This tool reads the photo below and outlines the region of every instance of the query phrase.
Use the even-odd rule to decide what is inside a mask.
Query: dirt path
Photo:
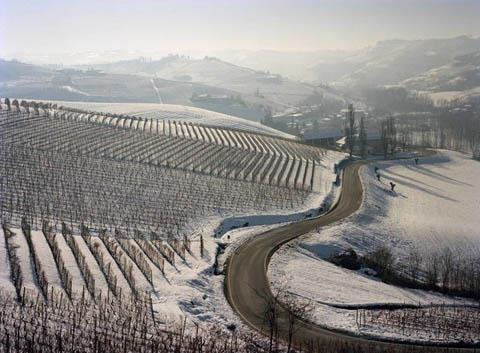
[[[156,94],[160,104],[163,104],[163,101],[158,88],[155,83],[154,79],[152,79],[154,78],[150,79],[152,86]]]

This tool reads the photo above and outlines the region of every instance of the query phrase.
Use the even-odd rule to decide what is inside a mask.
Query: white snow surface
[[[333,171],[333,165],[345,157],[343,153],[329,152],[325,157],[323,161],[325,168],[319,193],[315,191],[302,208],[293,213],[288,213],[280,211],[259,215],[249,215],[229,217],[225,215],[213,216],[191,226],[193,255],[187,255],[187,262],[178,262],[175,269],[165,261],[165,278],[157,278],[161,284],[155,288],[156,294],[154,301],[154,309],[168,322],[172,322],[181,318],[185,317],[190,321],[204,327],[214,323],[223,327],[233,323],[247,333],[249,329],[234,312],[226,300],[223,290],[224,275],[214,275],[213,266],[217,245],[220,243],[226,245],[225,253],[217,258],[221,269],[229,255],[250,238],[275,227],[291,222],[303,219],[309,214],[316,216],[320,205],[329,206],[338,190],[332,186],[336,176]],[[199,239],[201,233],[205,243],[206,254],[203,259],[199,256],[200,250]],[[243,227],[247,222],[249,226]],[[216,238],[211,236],[215,234]]]
[[[231,128],[249,132],[266,134],[272,136],[290,139],[296,139],[294,136],[269,127],[256,122],[233,116],[204,109],[195,107],[168,104],[148,103],[104,103],[82,102],[58,101],[51,101],[61,106],[85,110],[115,114],[124,114],[152,119],[188,122],[197,124],[222,128]]]
[[[328,152],[322,160],[322,173],[320,178],[318,191],[312,192],[302,208],[288,211],[284,210],[273,210],[269,213],[255,214],[247,209],[241,214],[216,214],[188,226],[189,237],[192,241],[192,254],[187,253],[185,263],[177,255],[174,267],[165,260],[165,276],[148,260],[152,270],[154,288],[151,288],[154,308],[159,317],[167,326],[180,322],[185,318],[190,328],[195,329],[194,323],[206,329],[212,325],[218,328],[225,328],[230,324],[234,324],[244,332],[250,332],[231,308],[224,295],[224,275],[215,275],[213,269],[218,243],[226,244],[225,253],[219,257],[219,268],[222,268],[226,259],[242,242],[267,230],[285,223],[304,219],[308,215],[315,216],[320,206],[330,204],[338,190],[332,186],[335,178],[333,165],[344,158],[344,153]],[[128,285],[100,239],[96,240],[107,261],[112,263],[112,269],[119,279],[119,286],[128,292]],[[13,229],[24,243],[19,252],[25,271],[30,268],[28,249],[20,229]],[[85,243],[80,248],[85,253],[88,263],[93,266],[95,274],[102,276]],[[203,235],[205,250],[203,258],[200,253],[200,235]],[[35,287],[33,278],[26,277],[28,286]],[[97,290],[106,285],[104,280],[96,282]],[[80,236],[75,236],[77,242],[84,243]],[[76,266],[72,257],[70,265]],[[246,222],[249,226],[245,227]]]
[[[361,254],[371,251],[381,243],[391,247],[401,262],[410,250],[415,248],[426,258],[442,251],[447,246],[456,255],[478,257],[480,253],[480,221],[478,217],[480,202],[480,163],[463,154],[449,151],[439,151],[434,156],[421,158],[417,166],[412,159],[378,162],[365,166],[361,170],[364,198],[360,209],[345,220],[312,232],[284,246],[272,256],[268,271],[269,279],[274,290],[285,290],[295,298],[311,301],[315,307],[311,319],[323,326],[361,334],[411,340],[429,340],[428,336],[406,337],[379,327],[357,328],[355,320],[355,310],[346,310],[350,307],[366,307],[378,304],[461,304],[470,301],[446,296],[437,293],[396,287],[364,274],[338,267],[326,261],[333,253],[350,248]],[[375,179],[374,166],[380,167],[381,183]],[[390,180],[396,184],[395,192],[390,191]]]
[[[34,247],[37,254],[41,266],[41,270],[44,271],[47,277],[49,286],[52,286],[56,289],[62,291],[63,289],[62,284],[59,273],[57,269],[56,263],[47,241],[44,235],[41,231],[36,230],[32,230],[31,233],[33,247]]]
[[[4,233],[2,228],[0,226],[0,287],[9,292],[15,292],[15,288],[13,284],[10,280],[10,266],[7,253],[6,241]]]
[[[313,252],[321,252],[325,245],[347,248],[352,247],[358,252],[363,253],[382,243],[394,249],[398,256],[403,256],[414,248],[425,255],[440,252],[446,247],[457,253],[462,252],[463,256],[479,257],[480,253],[480,221],[478,217],[478,210],[480,206],[480,163],[471,159],[468,155],[447,151],[439,151],[436,155],[420,159],[419,164],[415,165],[413,159],[408,159],[371,164],[363,169],[361,174],[365,191],[363,203],[359,211],[347,219],[323,230],[315,236],[304,242],[303,246]],[[378,166],[381,174],[381,183],[376,180],[374,174],[374,166]],[[396,184],[395,192],[390,191],[390,181]]]

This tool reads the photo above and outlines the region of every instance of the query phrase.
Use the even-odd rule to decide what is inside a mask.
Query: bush
[[[387,281],[392,278],[394,270],[395,261],[391,249],[384,245],[381,245],[372,252],[366,255],[365,260],[367,266],[372,268],[376,270],[382,279]]]
[[[338,266],[339,266],[352,270],[359,270],[361,267],[361,262],[356,252],[352,249],[348,249],[348,250],[340,252],[332,257],[331,261]]]

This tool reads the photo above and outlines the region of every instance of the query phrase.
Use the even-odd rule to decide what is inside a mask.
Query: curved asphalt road
[[[267,297],[271,300],[272,296],[267,275],[267,268],[272,254],[283,244],[318,227],[324,226],[342,219],[350,215],[361,206],[363,191],[358,169],[365,163],[357,162],[347,166],[344,171],[342,192],[336,205],[326,214],[320,217],[301,221],[270,230],[255,237],[238,248],[228,261],[225,282],[225,294],[231,306],[242,319],[251,327],[268,335],[269,329],[265,322],[263,314],[267,305]],[[295,344],[305,346],[312,344],[320,344],[323,339],[332,339],[355,343],[373,344],[370,340],[325,329],[312,323],[302,321],[297,323],[297,328],[294,337]],[[286,340],[288,336],[287,312],[280,307],[278,316],[279,330],[280,337]],[[395,344],[383,341],[374,344],[388,345]]]

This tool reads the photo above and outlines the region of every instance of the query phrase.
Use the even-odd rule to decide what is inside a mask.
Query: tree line
[[[344,148],[349,154],[350,159],[356,152],[360,157],[365,158],[372,142],[368,140],[367,134],[368,128],[372,131],[377,130],[378,136],[374,143],[386,159],[400,150],[405,151],[409,148],[421,147],[446,149],[468,153],[475,159],[480,159],[480,114],[470,110],[461,109],[457,110],[447,109],[440,110],[433,114],[408,114],[367,119],[370,126],[367,126],[367,120],[363,114],[358,120],[353,105],[349,105],[346,114],[344,125],[345,144]]]

